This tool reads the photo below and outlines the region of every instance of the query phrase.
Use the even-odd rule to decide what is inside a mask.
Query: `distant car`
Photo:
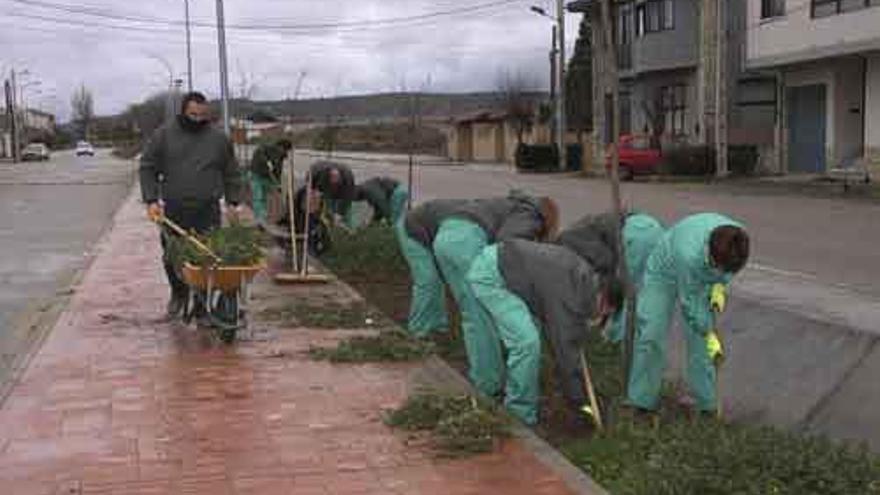
[[[638,175],[647,175],[659,172],[659,168],[662,160],[662,153],[660,149],[652,146],[650,137],[639,135],[624,135],[619,138],[619,159],[620,167],[619,171],[621,180],[631,180]],[[610,151],[606,154],[606,167],[609,171],[611,167]]]
[[[31,161],[29,160],[42,161],[49,160],[50,154],[48,147],[44,144],[40,143],[31,143],[24,148],[21,156],[23,161]]]
[[[91,144],[85,141],[81,141],[77,143],[75,152],[76,156],[95,156],[95,151]]]

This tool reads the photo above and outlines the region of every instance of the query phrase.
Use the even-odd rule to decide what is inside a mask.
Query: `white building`
[[[880,0],[748,0],[747,68],[777,75],[778,85],[778,123],[776,137],[781,172],[825,173],[837,168],[872,166],[875,177],[880,173]]]

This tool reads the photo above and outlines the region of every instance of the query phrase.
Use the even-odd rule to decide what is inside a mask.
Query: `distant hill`
[[[231,104],[235,115],[269,114],[278,117],[292,116],[297,120],[305,120],[320,121],[332,116],[346,120],[368,121],[373,120],[379,121],[404,118],[410,115],[410,106],[415,99],[415,94],[395,93],[380,94],[319,99],[267,101],[233,100]],[[444,119],[463,116],[483,111],[495,111],[502,110],[500,94],[485,92],[481,93],[447,94],[427,93],[419,94],[421,117],[428,119]],[[537,103],[544,101],[549,97],[545,92],[532,92],[527,95]]]

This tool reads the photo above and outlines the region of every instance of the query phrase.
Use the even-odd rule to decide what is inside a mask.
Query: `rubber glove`
[[[722,363],[724,359],[724,351],[722,342],[718,334],[714,329],[706,335],[706,340],[707,352],[710,359],[714,364],[718,365]]]
[[[726,287],[722,284],[716,284],[712,286],[710,294],[710,303],[712,311],[716,313],[723,313],[726,307]]]
[[[147,205],[147,216],[150,221],[157,223],[161,221],[164,215],[164,211],[162,205],[158,202],[152,202]]]

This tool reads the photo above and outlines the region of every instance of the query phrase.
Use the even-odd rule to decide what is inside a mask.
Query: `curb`
[[[511,431],[514,437],[519,440],[526,449],[535,455],[536,459],[560,477],[570,490],[579,495],[611,495],[583,471],[574,465],[555,448],[523,424],[511,417]],[[478,394],[467,379],[442,359],[436,356],[431,356],[425,360],[421,366],[414,371],[410,381],[410,388],[414,390],[424,389],[445,390],[476,395]],[[365,303],[369,304],[360,293],[315,259],[312,265],[320,267],[324,273],[331,275],[333,282],[339,285]]]

